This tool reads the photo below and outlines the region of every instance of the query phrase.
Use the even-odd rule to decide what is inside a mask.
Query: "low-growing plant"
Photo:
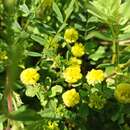
[[[130,0],[72,0],[70,1],[56,0],[2,0],[0,2],[0,130],[83,130],[130,130],[130,12]]]

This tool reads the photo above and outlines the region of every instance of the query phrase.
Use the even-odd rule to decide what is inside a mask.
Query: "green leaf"
[[[25,55],[33,57],[42,57],[42,54],[37,52],[29,51],[28,50],[25,54]]]
[[[62,31],[67,25],[66,23],[63,23],[58,31],[58,33]]]
[[[76,0],[71,0],[71,1],[68,7],[65,11],[66,16],[66,20],[67,20],[73,11],[74,7],[74,4]]]
[[[63,89],[62,86],[58,85],[56,85],[51,88],[51,93],[50,97],[53,97],[57,95],[58,94],[62,93]]]
[[[107,17],[106,19],[106,15],[104,15],[102,11],[98,10],[98,8],[97,8],[90,3],[87,3],[86,7],[87,7],[89,13],[90,13],[100,19],[104,21],[106,21]]]
[[[84,104],[81,104],[79,108],[79,112],[81,117],[86,118],[89,114],[89,109],[87,104],[83,103]]]
[[[105,53],[105,49],[107,48],[100,46],[95,53],[90,55],[89,57],[93,60],[96,61],[104,57]]]
[[[5,115],[0,115],[0,123],[5,121],[7,118],[6,119]]]
[[[105,71],[107,75],[110,75],[114,73],[115,71],[115,66],[108,66],[110,67],[106,67]]]
[[[25,91],[26,96],[33,97],[36,95],[39,90],[39,89],[36,85],[35,87],[31,86],[27,86],[26,89],[26,93]]]
[[[79,16],[80,17],[82,22],[86,22],[86,17],[84,15],[80,13]]]
[[[35,35],[31,35],[31,38],[38,43],[43,46],[44,45],[44,41],[45,41],[42,37]]]
[[[63,17],[60,10],[58,6],[54,1],[53,3],[53,9],[57,16],[57,18],[62,24],[63,22]]]
[[[3,127],[3,123],[0,122],[0,130],[1,130],[5,129]]]
[[[91,39],[91,38],[95,37],[99,39],[108,41],[112,41],[112,37],[111,39],[109,35],[109,38],[108,36],[97,31],[93,31],[89,33],[85,38],[87,40]]]
[[[30,12],[29,9],[26,4],[22,4],[24,5],[20,5],[20,10],[24,13],[23,16],[28,16]]]
[[[130,19],[130,0],[126,0],[123,12],[122,12],[125,17],[129,19]]]
[[[117,23],[117,19],[118,19],[120,15],[119,13],[119,9],[121,2],[121,0],[93,0],[92,2],[88,2],[86,6],[87,6],[88,10],[88,12],[89,12],[93,15],[100,19],[102,23],[103,22],[108,24],[112,23],[116,23],[115,22]]]
[[[29,109],[21,108],[17,111],[15,111],[11,113],[7,114],[7,117],[10,119],[20,121],[35,121],[43,119],[41,117],[41,116],[34,111]]]
[[[108,63],[102,63],[104,64],[100,64],[96,67],[101,68],[105,68],[113,66],[114,68],[114,64]]]
[[[26,126],[26,130],[48,130],[47,127],[48,129],[48,124],[46,120],[42,120],[38,121],[35,121],[31,122]]]
[[[111,120],[115,122],[116,121],[118,121],[118,123],[122,123],[124,121],[123,117],[124,118],[123,108],[125,107],[121,104],[118,109],[114,114],[113,116],[112,114]]]
[[[130,32],[126,32],[128,33],[120,34],[118,38],[120,40],[126,40],[130,38]]]
[[[0,102],[2,99],[3,95],[4,94],[0,93]]]
[[[48,119],[58,120],[62,119],[62,116],[58,115],[53,111],[47,110],[49,111],[45,110],[40,113],[43,118]]]

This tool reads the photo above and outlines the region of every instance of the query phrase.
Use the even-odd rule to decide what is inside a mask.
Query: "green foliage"
[[[57,16],[57,18],[59,21],[59,22],[63,23],[63,17],[60,11],[60,10],[55,2],[53,4],[53,9]]]
[[[98,130],[130,130],[130,109],[129,111],[130,104],[123,102],[119,103],[114,94],[116,87],[121,83],[125,83],[130,84],[130,12],[130,0],[1,0],[0,3],[0,130],[6,129],[17,130]],[[79,39],[74,43],[67,43],[63,33],[69,28],[74,28],[78,33]],[[71,50],[75,43],[84,45],[84,55],[81,57],[74,57]],[[74,102],[78,100],[72,92],[63,100],[62,94],[72,89],[74,89],[80,97],[79,103],[72,107],[67,107],[67,103]],[[26,77],[21,77],[21,72],[28,68],[34,68],[40,76],[35,84],[34,82],[37,76],[31,71],[24,76]],[[76,82],[72,83],[68,83],[66,79],[73,80],[73,78],[78,77],[77,74],[81,74],[80,79]],[[79,66],[77,70],[72,70],[68,73],[66,68],[71,66]],[[29,85],[24,84],[22,80],[30,81]],[[74,37],[73,32],[69,32],[70,38]],[[87,78],[93,68],[95,72]],[[80,51],[80,47],[74,52],[78,54]],[[126,97],[130,97],[125,92]],[[119,96],[123,99],[123,94]],[[101,70],[98,74],[97,70]],[[88,80],[92,80],[89,83]]]
[[[100,46],[96,51],[95,53],[90,55],[89,58],[95,61],[96,61],[104,57],[105,51],[105,47]]]
[[[34,111],[32,110],[27,109],[26,111],[26,108],[22,107],[20,109],[14,112],[8,114],[7,117],[10,119],[20,121],[34,121],[41,120],[41,116]]]
[[[63,89],[62,86],[58,85],[56,85],[51,88],[51,93],[50,97],[53,97],[61,93],[62,93]]]

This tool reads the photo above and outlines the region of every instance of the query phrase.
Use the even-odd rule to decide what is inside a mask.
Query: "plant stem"
[[[116,66],[119,67],[118,64],[119,66],[119,44],[120,43],[116,42]]]
[[[115,65],[118,69],[119,65],[119,44],[117,40],[114,40],[113,43],[113,51],[112,60],[112,64],[116,64]]]
[[[114,29],[114,27],[112,26],[110,26],[112,32],[113,42],[113,49],[112,47],[113,51],[112,60],[112,64],[116,64],[115,65],[118,69],[119,65],[119,48],[118,35],[118,30]]]
[[[12,101],[12,94],[9,94],[7,98],[8,110],[8,112],[12,112],[13,108]]]
[[[119,44],[117,40],[116,43],[115,48],[116,56],[116,60],[115,64],[118,69],[119,65]]]
[[[110,63],[115,64],[116,55],[115,48],[116,44],[115,40],[113,40],[113,44],[112,49],[113,50],[112,54],[113,52],[112,57],[112,62]]]
[[[12,64],[13,62],[11,58],[13,57],[11,57],[12,51],[12,45],[14,42],[14,32],[12,28],[13,23],[14,23],[15,7],[15,2],[16,2],[15,0],[10,3],[9,0],[8,1],[4,0],[3,1],[4,11],[3,15],[4,15],[5,28],[6,28],[7,33],[5,34],[7,38],[5,40],[9,48],[8,49],[8,59],[6,71],[6,78],[5,87],[3,100],[4,99],[6,99],[6,101],[4,100],[2,106],[3,104],[3,108],[6,103],[7,103],[7,107],[8,113],[12,112],[13,110],[12,96],[13,80],[13,73]],[[11,122],[9,118],[7,121],[7,126],[6,130],[11,130],[10,127]],[[4,109],[3,111],[7,113],[6,109],[5,111]]]

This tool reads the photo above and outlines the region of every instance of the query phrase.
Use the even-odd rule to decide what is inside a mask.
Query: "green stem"
[[[120,68],[125,69],[125,68],[130,66],[130,60],[127,61],[127,62],[120,66]]]
[[[117,40],[115,38],[113,41],[113,53],[112,60],[112,64],[116,64],[115,65],[118,69],[119,65],[119,44]]]
[[[120,70],[119,65],[119,44],[118,39],[119,31],[118,27],[116,27],[112,25],[110,25],[111,33],[112,31],[113,43],[113,49],[112,47],[113,51],[112,60],[112,64],[116,65],[115,66],[115,71],[118,72]],[[116,78],[115,83],[116,85],[118,82]]]
[[[13,79],[13,72],[11,66],[13,61],[11,60],[12,56],[11,58],[12,50],[12,45],[14,42],[14,31],[12,29],[12,24],[14,23],[15,7],[15,2],[16,2],[15,0],[10,3],[9,0],[8,1],[4,0],[3,0],[4,12],[3,14],[4,16],[5,27],[7,32],[6,35],[7,38],[5,39],[7,44],[9,48],[8,49],[8,59],[6,73],[6,80],[4,94],[4,98],[2,99],[6,99],[7,106],[8,112],[12,112],[13,111],[12,96]],[[7,130],[10,130],[10,119],[8,119],[7,122]],[[2,105],[4,106],[5,103],[4,100]],[[3,111],[7,113],[5,110]]]
[[[116,56],[116,60],[115,64],[118,69],[119,65],[119,44],[117,40],[116,43],[115,48]]]
[[[114,30],[114,27],[112,26],[110,26],[112,32],[113,42],[113,49],[112,47],[113,51],[112,62],[113,65],[114,63],[117,68],[119,67],[119,43],[117,37],[118,39],[118,30]]]
[[[112,64],[115,64],[116,55],[115,48],[116,45],[115,40],[113,40],[113,44],[112,49],[113,53],[112,51]]]

